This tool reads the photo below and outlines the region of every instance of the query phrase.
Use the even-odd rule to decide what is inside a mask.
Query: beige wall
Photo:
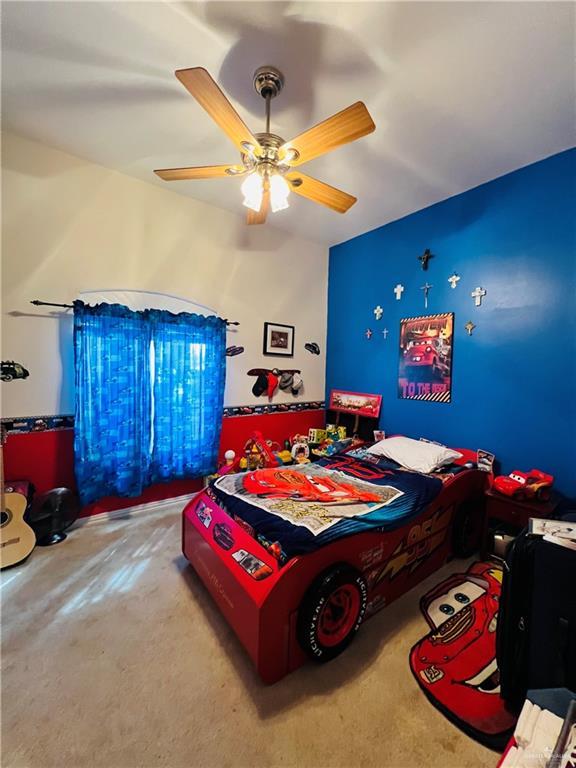
[[[68,303],[85,290],[118,288],[159,291],[175,294],[215,308],[221,316],[240,321],[239,331],[228,335],[228,344],[245,346],[245,353],[227,360],[226,405],[240,405],[266,401],[251,394],[252,378],[245,375],[248,368],[282,366],[281,359],[262,356],[263,322],[269,321],[296,325],[295,355],[285,365],[301,368],[305,384],[303,401],[324,398],[327,274],[328,248],[266,226],[248,228],[240,216],[199,202],[14,135],[2,136],[2,300],[2,358],[19,361],[31,372],[28,380],[2,383],[3,416],[24,416],[74,413],[71,319],[63,311],[31,307],[31,298]],[[317,341],[323,354],[315,356],[304,350],[304,342]],[[274,402],[293,401],[292,395],[276,394]]]

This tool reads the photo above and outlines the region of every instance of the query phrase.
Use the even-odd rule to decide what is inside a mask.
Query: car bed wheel
[[[455,510],[452,529],[452,550],[454,555],[459,558],[468,558],[481,547],[482,527],[485,503],[483,497],[473,497],[458,505]]]
[[[361,574],[352,567],[345,565],[337,565],[323,573],[312,585],[306,594],[299,609],[297,630],[299,642],[309,656],[319,662],[329,661],[343,652],[353,639],[363,619],[367,602],[367,585]]]

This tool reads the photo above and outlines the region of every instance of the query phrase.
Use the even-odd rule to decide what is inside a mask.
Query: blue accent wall
[[[568,150],[338,245],[330,249],[327,360],[327,393],[333,388],[383,394],[380,426],[388,432],[432,439],[454,446],[485,449],[496,453],[503,472],[535,468],[554,473],[558,490],[576,497],[576,150]],[[451,311],[455,313],[452,402],[448,404],[398,399],[397,391],[400,318]],[[469,292],[481,285],[487,292],[481,307],[475,307]],[[435,256],[424,273],[417,258],[428,247]],[[406,287],[402,298],[397,302],[392,288],[399,282]],[[455,270],[462,278],[453,291],[447,279]],[[421,285],[432,284],[426,311]],[[385,309],[382,319],[376,322],[372,310],[379,304]],[[478,326],[470,337],[463,325],[470,319]],[[368,327],[375,331],[371,341],[364,334]],[[391,331],[385,341],[381,331],[385,326]]]

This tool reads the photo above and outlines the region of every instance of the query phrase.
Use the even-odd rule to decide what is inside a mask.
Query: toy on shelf
[[[313,455],[317,457],[323,457],[330,456],[341,451],[349,446],[351,440],[346,438],[346,428],[335,424],[327,424],[325,429],[318,429],[310,428],[308,435],[308,441],[312,446],[310,449]]]
[[[292,464],[292,455],[290,450],[283,450],[281,451],[277,451],[275,454],[282,464]]]
[[[217,472],[207,476],[204,479],[204,486],[208,485],[210,481],[230,472],[236,471],[238,464],[235,451],[229,449],[224,452],[224,462],[220,462]]]
[[[247,470],[252,471],[265,466],[264,454],[256,443],[252,441],[248,441],[247,445],[245,448],[245,456],[247,464]]]
[[[244,455],[245,463],[241,459],[239,463],[239,468],[251,471],[266,467],[274,467],[279,466],[280,462],[274,452],[274,443],[265,439],[261,432],[255,431],[245,444],[244,449]]]
[[[315,428],[310,428],[308,432],[308,436],[307,441],[310,443],[320,443],[327,438],[327,430],[323,429]]]
[[[551,494],[551,490],[554,480],[553,476],[536,469],[533,469],[527,473],[521,471],[515,470],[508,476],[499,476],[494,479],[493,485],[496,490],[501,493],[519,500],[524,500],[549,501]]]
[[[352,442],[352,438],[341,439],[328,437],[318,445],[311,450],[313,454],[318,457],[326,457],[334,455],[344,450],[350,446]]]
[[[309,458],[310,451],[307,437],[302,435],[295,435],[292,439],[291,444],[292,442],[291,455],[293,460],[299,464],[309,463],[310,459]]]
[[[347,435],[347,431],[345,426],[341,426],[336,424],[326,424],[326,436],[331,439],[337,441],[346,439]]]

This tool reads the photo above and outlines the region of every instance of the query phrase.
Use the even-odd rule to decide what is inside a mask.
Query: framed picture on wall
[[[294,344],[295,326],[265,322],[264,326],[263,355],[276,356],[292,357],[294,353]]]
[[[454,318],[453,312],[433,315],[405,318],[400,321],[400,338],[398,388],[398,398],[405,399],[449,403],[451,399],[452,355]]]

